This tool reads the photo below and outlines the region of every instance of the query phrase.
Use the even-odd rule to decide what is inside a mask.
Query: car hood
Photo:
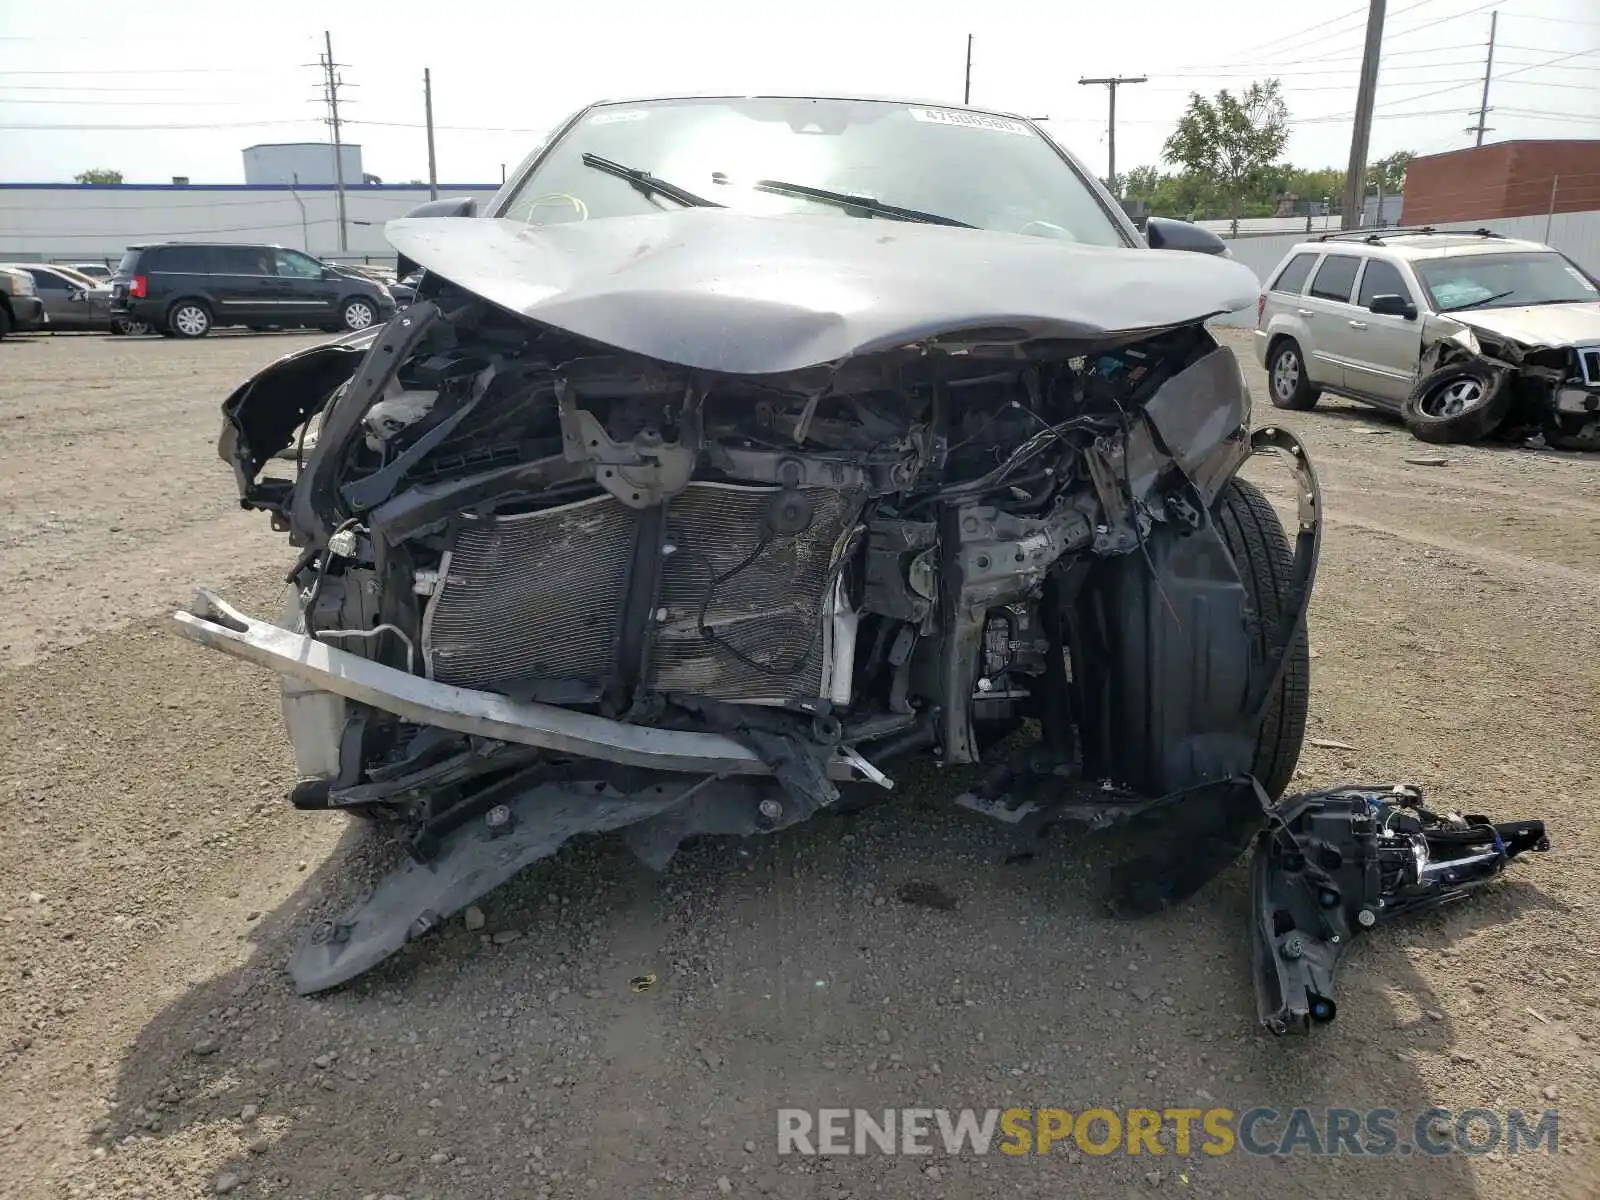
[[[944,335],[988,330],[992,341],[1050,338],[1090,341],[1181,326],[1251,305],[1260,285],[1243,264],[1195,253],[1090,246],[998,232],[845,217],[763,216],[709,208],[543,226],[486,218],[410,218],[389,222],[386,235],[399,254],[498,306],[594,341],[675,364],[744,375],[793,371]]]
[[[1600,342],[1600,302],[1574,302],[1559,304],[1524,306],[1444,314],[1450,319],[1472,328],[1508,339],[1527,347],[1555,347]]]

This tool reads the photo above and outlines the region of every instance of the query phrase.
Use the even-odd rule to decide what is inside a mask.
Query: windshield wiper
[[[1473,301],[1441,310],[1447,312],[1462,311],[1479,307],[1514,294],[1515,288],[1500,292]]]
[[[873,216],[896,220],[970,229],[978,227],[943,215],[883,203],[873,198],[776,180],[758,180],[752,186],[754,190],[792,197],[807,199],[848,209],[860,209]]]
[[[645,195],[658,194],[687,207],[725,207],[720,204],[702,197],[656,177],[644,170],[630,167],[588,152],[581,155],[582,164],[627,181]]]

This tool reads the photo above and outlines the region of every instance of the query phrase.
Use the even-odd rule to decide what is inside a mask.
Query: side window
[[[1304,284],[1317,255],[1311,253],[1302,253],[1294,256],[1285,266],[1268,290],[1298,294],[1303,291]]]
[[[26,273],[34,280],[37,291],[68,291],[68,285],[65,280],[51,272],[42,270],[27,270]]]
[[[319,262],[300,252],[280,248],[275,251],[276,261],[276,275],[283,277],[321,279],[323,267]]]
[[[153,272],[204,274],[214,270],[208,261],[207,248],[202,246],[177,245],[158,248],[148,252],[144,269]]]
[[[1409,301],[1414,301],[1409,288],[1396,267],[1389,262],[1373,258],[1368,260],[1359,290],[1358,302],[1361,307],[1368,307],[1376,296],[1389,294],[1398,295]]]
[[[256,276],[271,276],[277,274],[272,250],[265,247],[230,246],[213,248],[213,255],[218,264],[214,269],[224,274]]]
[[[1360,258],[1347,255],[1330,255],[1325,258],[1312,283],[1310,293],[1314,297],[1338,302],[1349,303],[1358,268],[1361,262]]]

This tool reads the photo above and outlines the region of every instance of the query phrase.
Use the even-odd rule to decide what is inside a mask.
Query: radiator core
[[[831,665],[828,625],[835,556],[855,512],[852,497],[829,488],[800,489],[810,522],[797,534],[771,532],[764,519],[779,489],[693,482],[666,507],[659,594],[646,637],[640,681],[649,689],[745,703],[774,704],[826,695]],[[532,513],[460,519],[423,619],[423,652],[430,678],[475,689],[517,692],[520,684],[561,681],[602,682],[615,676],[635,541],[643,515],[608,495]]]

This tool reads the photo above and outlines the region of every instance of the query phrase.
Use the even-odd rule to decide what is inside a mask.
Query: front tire
[[[1310,383],[1301,351],[1297,343],[1291,338],[1281,338],[1272,348],[1268,361],[1268,387],[1271,403],[1277,408],[1293,411],[1307,411],[1315,407],[1321,393]]]
[[[1286,610],[1293,574],[1294,552],[1274,507],[1255,485],[1236,476],[1220,491],[1214,510],[1215,520],[1237,568],[1257,620],[1257,637],[1263,652],[1280,623],[1292,616]],[[1310,677],[1308,638],[1303,628],[1287,649],[1285,667],[1266,709],[1259,734],[1252,772],[1274,800],[1288,788],[1301,752],[1308,717]]]
[[[197,301],[187,300],[175,303],[169,311],[167,322],[168,329],[176,336],[191,339],[203,338],[212,330],[212,317],[208,307]]]
[[[369,328],[375,323],[377,315],[375,306],[371,301],[358,297],[346,301],[341,311],[341,321],[343,329],[350,332],[358,332]]]
[[[1512,397],[1506,373],[1477,362],[1459,362],[1442,367],[1421,378],[1403,404],[1402,418],[1416,440],[1432,444],[1461,444],[1481,441],[1502,423],[1510,408]]]

